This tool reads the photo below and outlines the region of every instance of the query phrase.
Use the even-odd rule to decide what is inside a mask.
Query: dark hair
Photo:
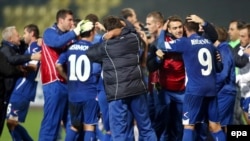
[[[125,8],[121,10],[120,15],[121,17],[127,19],[129,17],[133,16],[132,11],[135,11],[131,8]]]
[[[57,20],[57,23],[60,18],[64,19],[66,16],[68,14],[73,16],[73,12],[71,10],[67,9],[61,9],[57,12],[56,17],[56,22]]]
[[[33,24],[28,24],[30,25],[26,25],[24,28],[25,30],[26,28],[29,33],[32,32],[33,32],[35,38],[39,38],[39,29],[37,25]]]
[[[228,34],[226,28],[217,26],[216,25],[215,29],[218,35],[218,39],[216,39],[220,42],[224,42],[227,41],[228,37]]]
[[[85,19],[90,21],[94,23],[92,24],[94,24],[99,21],[99,19],[97,15],[90,13],[92,14],[88,14],[85,18]]]
[[[170,22],[176,22],[177,21],[182,23],[182,21],[181,17],[177,15],[175,15],[168,17],[167,21],[168,20],[170,24]],[[169,25],[168,23],[168,28],[169,26]]]
[[[229,22],[231,23],[230,24],[235,22],[237,24],[237,28],[238,30],[242,28],[244,24],[245,25],[247,23],[241,20],[233,20]]]
[[[123,25],[121,22],[119,17],[113,16],[108,16],[103,19],[103,24],[106,30],[108,31],[112,30],[116,28],[120,28],[124,26]]]
[[[248,37],[250,37],[250,23],[246,24],[245,24],[239,29],[247,29],[248,31]]]
[[[189,31],[193,31],[198,32],[199,28],[199,24],[194,22],[188,22],[187,18],[184,23],[184,25],[187,29]]]
[[[92,31],[93,33],[94,29],[93,27],[91,30],[86,32],[80,33],[80,35],[79,36],[83,38],[84,37],[90,37]]]

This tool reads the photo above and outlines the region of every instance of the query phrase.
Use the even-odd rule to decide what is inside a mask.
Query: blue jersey
[[[97,89],[98,79],[100,75],[101,69],[101,65],[96,63],[90,62],[89,58],[86,56],[86,52],[92,44],[88,41],[80,40],[75,43],[68,48],[68,50],[60,55],[57,63],[62,64],[67,64],[67,70],[68,82],[67,82],[69,94],[69,100],[72,102],[78,102],[90,99],[96,98],[97,94]]]
[[[102,42],[102,35],[98,33],[96,35],[95,33],[94,40],[93,38],[92,44],[94,44]]]
[[[162,50],[165,51],[178,52],[182,53],[183,58],[185,66],[187,78],[186,93],[187,94],[197,95],[204,96],[215,96],[216,94],[215,87],[216,89],[215,81],[216,83],[216,74],[215,63],[216,49],[210,41],[196,34],[192,34],[189,38],[185,37],[168,42],[165,42],[164,39],[165,34],[162,30],[161,34],[158,39],[158,43],[157,47]]]
[[[217,91],[224,92],[222,93],[227,94],[236,95],[236,87],[235,65],[233,58],[233,55],[230,49],[230,47],[228,43],[226,42],[222,42],[224,43],[219,44],[219,46],[217,47],[220,52],[223,64],[224,64],[223,70],[219,73],[217,73],[216,82]]]
[[[30,72],[24,77],[20,77],[16,82],[15,87],[12,93],[11,101],[14,101],[19,100],[24,97],[28,99],[30,101],[34,101],[36,92],[37,85],[37,81],[35,80],[39,69],[40,64],[39,61],[35,61],[33,60],[23,65],[29,66],[28,65],[30,64],[37,65],[38,70]],[[32,54],[41,51],[41,47],[37,45],[37,42],[33,42],[27,49],[24,54]]]

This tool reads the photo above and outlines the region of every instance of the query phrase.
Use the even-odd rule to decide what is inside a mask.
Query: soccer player
[[[27,74],[24,76],[19,78],[16,83],[13,91],[11,95],[10,102],[8,106],[7,117],[7,125],[13,140],[18,141],[24,140],[27,141],[32,141],[32,139],[26,130],[20,123],[24,122],[27,115],[30,102],[30,101],[34,101],[35,96],[36,92],[37,82],[36,78],[38,71],[39,65],[39,61],[29,61],[28,63],[24,64],[25,69],[27,70]],[[30,24],[24,27],[24,34],[23,36],[25,43],[29,45],[29,46],[24,54],[31,54],[35,53],[40,52],[41,48],[37,43],[37,39],[39,38],[39,30],[37,26],[38,25]]]
[[[108,109],[108,103],[106,98],[106,94],[104,88],[103,79],[100,75],[97,86],[98,95],[97,93],[97,100],[99,105],[100,111],[99,121],[97,125],[96,126],[96,135],[98,139],[98,140],[105,141],[110,141],[111,137],[110,130],[109,122]],[[97,15],[93,14],[88,14],[85,18],[85,20],[90,20],[95,26],[95,35],[93,41],[91,42],[92,44],[99,43],[102,41],[102,34],[99,34],[104,31],[105,31],[105,29],[103,25],[99,22],[99,19]]]
[[[98,85],[97,87],[98,93],[97,97],[99,106],[100,108],[102,125],[104,130],[104,133],[101,133],[101,134],[98,139],[100,139],[102,141],[110,141],[111,139],[111,135],[109,121],[109,114],[108,103],[106,94],[104,86],[103,78],[102,74],[101,77],[99,79]],[[103,131],[99,130],[102,128],[98,126],[99,129],[97,129],[99,133]]]
[[[218,99],[218,103],[220,119],[220,123],[221,125],[224,129],[224,131],[228,131],[226,129],[227,125],[229,125],[233,123],[233,119],[234,109],[236,94],[235,64],[232,53],[230,48],[231,48],[227,41],[228,35],[225,29],[221,27],[216,27],[216,30],[218,34],[218,39],[214,44],[220,52],[222,60],[222,62],[224,65],[223,70],[219,73],[217,73],[216,82],[216,87],[218,95],[217,94]]]
[[[95,130],[95,126],[97,123],[98,116],[97,118],[99,108],[96,100],[97,94],[97,88],[98,80],[100,76],[101,68],[100,64],[90,62],[87,56],[85,55],[87,50],[89,49],[94,38],[95,32],[94,31],[94,26],[90,31],[79,34],[81,39],[69,47],[67,51],[61,54],[58,60],[57,65],[57,69],[62,76],[66,76],[68,88],[69,98],[69,106],[71,121],[71,130],[68,130],[65,141],[71,141],[76,139],[77,132],[80,132],[82,127],[84,132],[84,140],[96,140]],[[67,71],[63,69],[63,64],[67,64]]]
[[[159,75],[158,70],[159,64],[155,61],[156,54],[155,56],[156,46],[155,48],[156,40],[154,39],[158,38],[159,35],[164,23],[164,18],[162,13],[155,11],[153,11],[148,14],[146,18],[146,27],[151,36],[152,40],[152,41],[149,45],[149,54],[147,57],[147,65],[149,72],[149,79],[148,84],[149,94],[147,98],[149,108],[149,112],[152,123],[152,125],[159,140],[166,127],[166,117],[163,117],[163,115],[167,115],[165,113],[166,106],[165,105],[163,106],[159,101],[158,94],[158,90],[160,89],[156,89],[159,83]],[[151,61],[151,58],[155,58],[153,59]]]
[[[100,24],[99,19],[97,15],[93,14],[88,14],[85,18],[85,20],[89,20],[89,21],[93,22],[93,23],[95,26],[95,33],[94,40],[92,42],[93,44],[98,43],[101,41],[102,35],[101,33],[105,31],[105,29],[101,23]]]
[[[159,82],[160,86],[158,90],[160,90],[159,95],[160,103],[163,106],[167,106],[168,111],[166,112],[167,119],[160,115],[159,117],[160,119],[155,122],[159,124],[159,120],[167,122],[166,128],[167,128],[166,136],[170,140],[174,140],[178,141],[182,140],[183,131],[182,118],[183,105],[185,89],[185,69],[184,64],[181,53],[177,52],[165,52],[163,58],[157,58],[155,54],[156,48],[153,44],[150,48],[150,52],[148,58],[148,62],[147,66],[151,72],[157,70],[159,75]],[[148,28],[152,35],[157,38],[160,34],[161,28],[166,29],[167,32],[165,36],[165,40],[169,42],[175,39],[182,38],[184,33],[182,20],[178,15],[170,16],[167,20],[163,27],[163,17],[157,16],[157,12],[156,14],[150,13],[147,18],[147,24]],[[190,20],[192,20],[200,24],[204,31],[203,34],[213,42],[217,39],[217,34],[215,30],[211,24],[203,19],[196,15],[192,15]],[[162,123],[160,126],[164,126]],[[164,136],[160,137],[163,138]]]
[[[126,117],[130,114],[127,112],[131,112],[135,119],[139,130],[140,136],[144,140],[150,141],[157,140],[154,131],[151,126],[151,122],[148,115],[148,111],[145,98],[146,90],[146,86],[144,82],[139,60],[139,55],[140,43],[139,38],[135,31],[133,26],[129,22],[125,22],[126,26],[123,25],[118,17],[108,16],[103,21],[104,26],[107,32],[106,35],[108,36],[112,33],[116,32],[116,34],[111,38],[100,44],[95,45],[88,50],[87,55],[90,60],[97,62],[101,62],[103,66],[103,76],[106,94],[107,94],[107,99],[109,103],[109,114],[111,134],[113,141],[127,141],[134,140],[134,138],[127,138],[126,131],[130,124],[128,118]]]
[[[73,11],[65,9],[59,9],[56,15],[56,23],[52,26],[46,29],[43,36],[42,52],[41,65],[41,78],[44,97],[44,113],[39,135],[39,141],[52,140],[56,140],[58,132],[64,111],[68,109],[65,107],[67,104],[68,94],[66,86],[66,81],[63,77],[59,75],[55,68],[55,64],[60,54],[67,49],[67,46],[82,32],[86,29],[85,25],[88,25],[87,31],[91,27],[92,23],[88,22],[83,25],[83,21],[80,21],[75,28],[71,31],[73,24]]]
[[[200,36],[197,33],[199,29],[199,24],[197,23],[185,21],[184,25],[184,29],[186,32],[187,37],[183,37],[179,39],[168,42],[165,41],[165,31],[162,31],[158,40],[157,46],[159,49],[156,54],[161,58],[164,54],[161,50],[165,51],[174,52],[173,51],[182,53],[183,58],[186,70],[187,78],[187,82],[183,106],[183,120],[184,130],[183,141],[193,141],[195,136],[194,137],[194,133],[195,123],[201,122],[206,114],[208,115],[209,124],[210,130],[214,138],[220,141],[225,141],[225,136],[221,129],[219,122],[218,113],[216,103],[217,103],[215,87],[216,75],[216,71],[218,68],[216,60],[216,50],[211,41]],[[187,19],[191,19],[188,16]]]

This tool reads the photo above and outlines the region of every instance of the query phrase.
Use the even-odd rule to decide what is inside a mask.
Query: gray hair
[[[8,26],[10,27],[6,27],[2,32],[2,39],[8,41],[13,34],[13,30],[17,28],[14,26]]]

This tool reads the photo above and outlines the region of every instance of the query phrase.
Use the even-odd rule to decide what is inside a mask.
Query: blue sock
[[[24,127],[19,124],[15,127],[14,131],[19,133],[22,139],[22,140],[27,141],[33,141],[33,140],[30,135],[29,135],[27,131]]]
[[[79,133],[75,131],[71,130],[73,129],[68,129],[66,134],[65,141],[76,141],[78,137]]]
[[[94,131],[84,131],[84,141],[96,141],[96,136]]]
[[[22,141],[20,134],[16,131],[14,129],[13,131],[9,130],[11,136],[13,141]]]
[[[217,131],[219,132],[211,133],[213,137],[216,141],[226,141],[226,137],[224,132],[221,130]]]
[[[194,138],[195,134],[194,130],[188,129],[184,129],[182,141],[194,141]]]

